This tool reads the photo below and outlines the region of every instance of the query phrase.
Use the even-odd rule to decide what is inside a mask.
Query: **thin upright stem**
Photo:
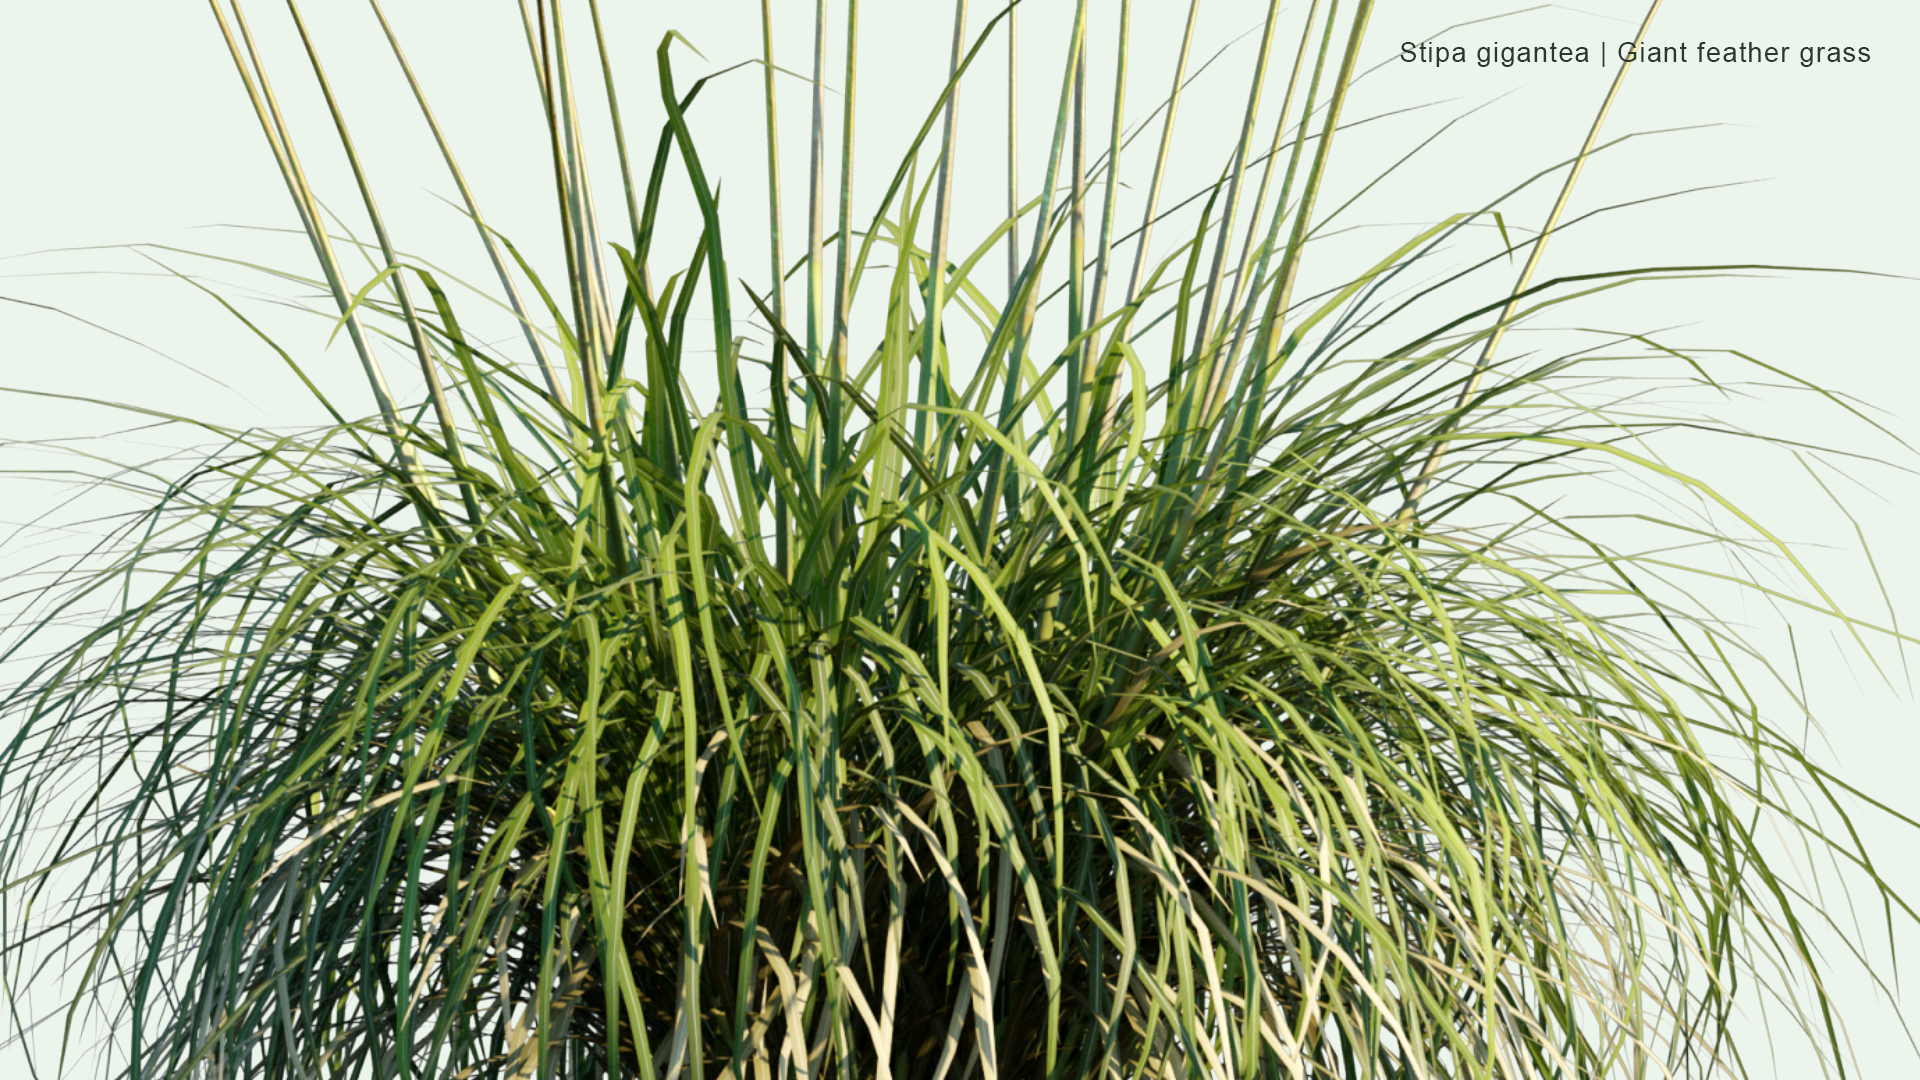
[[[1546,247],[1570,199],[1572,190],[1597,142],[1599,133],[1632,65],[1631,58],[1622,61],[1594,119],[1544,226],[1536,240],[1494,327],[1486,341],[1472,373],[1455,401],[1452,426],[1477,392],[1495,353],[1517,311],[1521,296],[1527,289]],[[1412,518],[1446,455],[1447,443],[1443,433],[1436,440],[1408,494],[1401,516]],[[1652,0],[1634,40],[1633,56],[1637,54],[1660,5],[1660,0]]]

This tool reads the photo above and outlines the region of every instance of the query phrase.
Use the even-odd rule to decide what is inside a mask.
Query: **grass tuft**
[[[1318,274],[1312,255],[1372,3],[1269,6],[1220,178],[1171,210],[1161,204],[1194,20],[1150,139],[1124,126],[1132,6],[1078,6],[1066,41],[1014,46],[1017,11],[954,11],[943,86],[884,191],[854,191],[859,9],[815,21],[806,202],[782,201],[774,89],[772,5],[760,4],[769,205],[726,204],[700,150],[748,121],[704,114],[677,34],[651,56],[666,122],[651,144],[622,130],[613,71],[648,59],[607,39],[596,2],[521,4],[544,115],[565,278],[546,282],[481,213],[384,14],[379,18],[497,276],[514,337],[478,341],[449,275],[394,247],[299,6],[286,5],[350,166],[371,239],[328,225],[238,0],[209,3],[321,269],[285,277],[320,290],[363,369],[377,414],[303,435],[240,431],[163,489],[11,645],[10,659],[82,611],[99,619],[7,691],[0,868],[10,998],[61,956],[78,963],[68,1039],[105,1003],[113,1074],[135,1077],[1215,1077],[1478,1078],[1745,1075],[1731,1017],[1759,986],[1783,994],[1826,1062],[1846,1070],[1812,940],[1833,925],[1774,857],[1759,820],[1863,870],[1888,918],[1912,916],[1843,821],[1857,794],[1811,761],[1741,685],[1744,640],[1667,584],[1682,566],[1670,550],[1623,550],[1553,496],[1590,475],[1637,478],[1734,526],[1656,519],[1680,538],[1788,568],[1807,600],[1746,580],[1866,638],[1773,537],[1643,444],[1680,421],[1604,380],[1646,355],[1624,334],[1560,355],[1501,353],[1503,334],[1543,310],[1623,284],[1746,272],[1755,266],[1645,267],[1534,280],[1606,109],[1578,154],[1487,205],[1404,235],[1355,276]],[[959,125],[991,104],[978,64],[1002,45],[1060,50],[1046,165],[1034,190],[955,185]],[[583,95],[612,115],[622,194],[604,219],[588,185]],[[1546,227],[1522,230],[1512,201],[1564,172]],[[765,216],[771,263],[743,272],[726,243]],[[843,38],[837,175],[829,156],[828,40]],[[654,241],[664,221],[694,221],[700,242],[676,263]],[[969,248],[951,234],[959,209],[1001,214],[1005,220]],[[400,401],[383,359],[417,364],[424,400]],[[1111,78],[1113,112],[1089,116],[1088,85]],[[1115,190],[1146,175],[1137,228]],[[805,212],[806,251],[786,262],[796,205]]]

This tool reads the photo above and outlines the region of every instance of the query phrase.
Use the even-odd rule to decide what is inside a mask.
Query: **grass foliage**
[[[123,528],[102,569],[68,580],[11,655],[95,602],[105,613],[6,693],[4,868],[9,992],[65,969],[72,1046],[102,1017],[113,1041],[101,1070],[134,1077],[1365,1077],[1649,1077],[1745,1070],[1727,1035],[1735,1001],[1763,986],[1791,996],[1826,920],[1768,853],[1764,818],[1866,870],[1888,912],[1903,911],[1849,831],[1821,831],[1845,792],[1749,699],[1730,664],[1745,648],[1729,629],[1657,588],[1671,557],[1624,553],[1544,493],[1595,470],[1631,474],[1700,504],[1719,497],[1639,447],[1658,422],[1592,400],[1618,348],[1509,360],[1498,348],[1511,323],[1598,288],[1735,267],[1656,267],[1533,280],[1597,137],[1529,183],[1563,184],[1544,230],[1511,229],[1500,199],[1416,232],[1350,279],[1304,274],[1372,3],[1314,3],[1298,23],[1267,14],[1241,130],[1217,182],[1181,204],[1160,192],[1170,143],[1088,113],[1087,79],[1125,80],[1128,50],[1093,56],[1087,20],[1131,15],[1080,0],[1050,101],[1046,176],[1007,184],[1005,222],[970,248],[949,243],[956,205],[1001,197],[952,184],[957,108],[1015,99],[967,70],[1013,40],[1018,10],[956,15],[947,83],[918,132],[861,133],[902,156],[890,188],[854,203],[852,132],[836,167],[820,133],[853,120],[857,70],[824,71],[826,34],[857,59],[857,6],[816,40],[807,203],[722,204],[700,140],[740,137],[741,118],[703,117],[671,35],[651,58],[605,39],[595,3],[521,5],[548,125],[567,277],[542,283],[452,173],[520,332],[495,347],[464,333],[450,278],[394,247],[336,107],[371,234],[326,224],[238,2],[210,4],[313,245],[334,323],[363,365],[378,414],[300,435],[239,430]],[[620,131],[612,65],[654,64],[667,121],[650,143]],[[580,99],[612,107],[621,198],[589,197]],[[1837,1066],[1842,1046],[1817,979],[1791,1014]],[[773,262],[757,275],[727,261],[727,235],[768,228]],[[677,262],[653,243],[670,214],[701,223],[699,247]],[[398,401],[383,371],[398,356],[419,369],[425,399]],[[1498,235],[1485,259],[1429,277],[1439,252]],[[1115,215],[1115,159],[1147,204],[1136,225]],[[1753,552],[1793,555],[1755,530],[1690,536]],[[1189,68],[1187,44],[1154,124],[1173,130]],[[783,250],[784,212],[807,225],[805,251]],[[771,23],[763,72],[774,148]]]

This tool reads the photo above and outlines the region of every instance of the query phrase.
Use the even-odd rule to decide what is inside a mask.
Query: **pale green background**
[[[0,385],[113,399],[235,425],[315,423],[322,415],[283,366],[208,299],[124,250],[28,256],[52,247],[145,242],[266,259],[313,274],[305,244],[215,226],[294,227],[297,222],[206,6],[180,0],[13,1],[0,30],[0,296],[62,307],[105,330],[19,303],[0,303]],[[1913,193],[1920,4],[1855,1],[1670,0],[1648,40],[1868,45],[1875,59],[1848,67],[1643,65],[1630,76],[1606,134],[1711,123],[1727,126],[1636,141],[1591,163],[1573,211],[1710,183],[1765,181],[1646,205],[1556,238],[1541,274],[1686,262],[1772,262],[1912,273],[1920,226]],[[1428,106],[1343,136],[1332,181],[1347,191],[1445,121],[1487,104],[1349,213],[1376,253],[1399,243],[1415,224],[1465,209],[1576,150],[1614,68],[1416,69],[1392,61],[1401,42],[1513,8],[1492,3],[1382,2],[1367,40],[1365,66],[1386,62],[1356,87],[1349,116]],[[1734,348],[1863,400],[1897,436],[1918,444],[1912,282],[1800,275],[1616,291],[1562,322],[1653,331],[1678,344]],[[550,170],[517,15],[506,2],[390,0],[391,13],[491,221],[557,277]],[[311,0],[309,15],[400,245],[486,278],[470,229],[436,198],[454,196],[366,9],[347,0]],[[1796,636],[1821,761],[1905,813],[1920,817],[1914,696],[1895,650],[1878,650],[1887,677],[1837,644],[1832,625],[1799,619]],[[1669,444],[1676,464],[1700,473],[1801,550],[1835,595],[1870,621],[1886,622],[1886,607],[1851,526],[1788,457],[1684,440]],[[863,8],[858,197],[869,200],[934,93],[929,74],[943,69],[952,9],[931,0],[870,0]],[[652,53],[667,27],[681,29],[714,63],[675,50],[682,88],[697,74],[759,55],[757,2],[720,0],[685,6],[607,2],[633,135],[648,146],[658,123]],[[728,246],[735,274],[764,283],[762,127],[757,72],[748,68],[715,82],[693,119],[738,224]],[[1218,169],[1240,113],[1263,3],[1207,0],[1195,62],[1252,28],[1189,93],[1170,191],[1183,195]],[[1861,467],[1843,496],[1870,541],[1894,611],[1914,612],[1920,576],[1909,546],[1920,480],[1894,469]],[[259,2],[251,12],[316,184],[344,214],[354,199],[282,8]],[[0,393],[0,437],[10,441],[127,433],[94,449],[139,462],[204,437],[184,430],[126,431],[138,422],[97,408]],[[1438,40],[1466,44],[1630,39],[1643,5],[1593,0],[1576,7],[1552,5],[1452,31]],[[961,202],[991,211],[960,218],[955,236],[968,239],[1001,206],[997,86],[1005,46],[996,41],[962,114]],[[1829,941],[1830,977],[1866,1078],[1920,1076],[1920,1063],[1860,970]],[[1029,0],[1022,23],[1026,192],[1040,181],[1067,2]],[[1913,455],[1837,412],[1776,395],[1714,407],[1744,425],[1914,464]],[[59,486],[0,473],[0,573],[77,549],[85,534],[12,529],[66,498]],[[1175,0],[1136,0],[1129,120],[1141,119],[1163,91],[1187,5]],[[321,355],[324,325],[250,305],[341,402],[372,410],[346,342]],[[782,83],[790,258],[803,240],[804,83]],[[1912,834],[1869,811],[1857,820],[1893,881],[1920,898]],[[1785,657],[1788,642],[1777,610],[1734,598],[1717,610]],[[812,4],[781,0],[779,62],[805,71]],[[272,285],[240,270],[154,251],[240,298]],[[1103,3],[1092,43],[1094,94],[1108,95],[1112,2]],[[606,225],[617,221],[618,175],[608,160],[595,177]],[[0,444],[0,470],[58,463],[15,445]],[[1744,1044],[1765,1078],[1767,1020],[1754,1017]],[[1772,1076],[1800,1077],[1806,1060],[1786,1038]],[[1871,958],[1886,960],[1871,902],[1860,909]],[[669,223],[663,251],[688,249],[686,223]],[[1839,885],[1831,870],[1803,865],[1812,889]],[[1511,224],[1538,226],[1539,199],[1517,208]],[[0,1076],[23,1075],[13,1046],[0,1052]],[[969,24],[980,27],[995,10],[975,3]],[[840,84],[837,31],[828,82]]]

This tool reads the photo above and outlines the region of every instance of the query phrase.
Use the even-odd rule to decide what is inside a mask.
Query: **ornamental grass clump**
[[[299,8],[288,2],[370,227],[337,225],[310,185],[238,0],[210,4],[314,250],[333,328],[362,364],[376,411],[319,396],[335,423],[312,435],[243,430],[162,491],[13,648],[95,602],[100,620],[6,691],[4,867],[10,993],[63,957],[75,981],[70,1044],[104,1015],[105,1072],[132,1077],[1633,1077],[1745,1072],[1728,1026],[1758,981],[1788,994],[1826,920],[1767,857],[1755,813],[1864,867],[1888,912],[1906,912],[1849,834],[1820,831],[1844,792],[1739,687],[1733,631],[1654,587],[1673,556],[1637,557],[1534,492],[1596,470],[1632,473],[1706,503],[1718,496],[1639,447],[1657,423],[1588,400],[1627,338],[1553,357],[1500,350],[1513,323],[1595,288],[1737,267],[1640,268],[1535,280],[1539,259],[1600,136],[1498,200],[1406,234],[1356,276],[1315,277],[1312,257],[1372,4],[1314,3],[1296,24],[1267,11],[1237,141],[1218,150],[1220,178],[1182,203],[1161,190],[1190,65],[1191,14],[1171,87],[1138,145],[1123,125],[1130,5],[1119,3],[1118,55],[1094,53],[1080,0],[1058,72],[1044,177],[990,192],[954,185],[959,101],[983,52],[1012,44],[1014,8],[971,28],[957,3],[946,73],[918,131],[860,132],[901,162],[879,197],[853,198],[857,6],[815,37],[804,251],[786,249],[780,168],[769,153],[769,205],[722,200],[702,140],[739,137],[742,118],[705,116],[673,34],[650,57],[607,39],[595,3],[521,5],[549,135],[566,277],[544,281],[481,213],[391,28],[387,33],[515,320],[512,338],[487,343],[464,327],[471,304],[448,274],[395,246]],[[666,121],[651,141],[621,130],[615,71],[653,64]],[[613,118],[620,196],[591,198],[581,101],[591,92]],[[1843,1051],[1818,979],[1795,1017],[1836,1065]],[[1500,209],[1537,184],[1559,192],[1543,229],[1524,232]],[[964,245],[950,235],[958,207],[988,202],[1001,227]],[[758,272],[728,261],[729,236],[765,230],[772,261]],[[701,239],[683,262],[653,241],[664,220],[695,222]],[[769,152],[777,148],[770,4],[761,5],[765,75]],[[425,398],[400,401],[386,371],[416,366]],[[1793,556],[1759,530],[1705,538]],[[1112,115],[1092,115],[1085,87],[1113,80]],[[845,71],[825,70],[828,31],[845,32]]]

